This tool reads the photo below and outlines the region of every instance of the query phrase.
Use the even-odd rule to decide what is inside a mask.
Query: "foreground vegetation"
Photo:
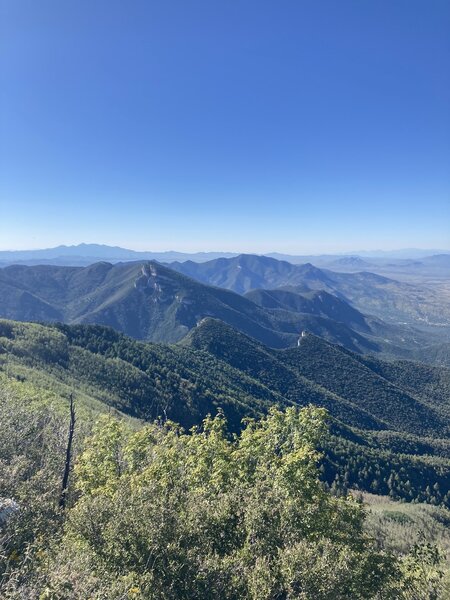
[[[137,598],[155,600],[223,598],[328,600],[408,599],[445,598],[441,551],[429,544],[415,544],[406,552],[389,549],[367,532],[364,506],[350,495],[337,497],[326,490],[318,475],[319,448],[326,433],[326,411],[314,407],[272,409],[267,417],[246,423],[241,435],[230,436],[223,413],[207,420],[187,434],[171,421],[135,427],[113,416],[102,415],[90,433],[88,424],[79,423],[75,444],[75,462],[67,508],[62,511],[58,505],[64,461],[67,420],[40,398],[3,391],[0,395],[0,496],[14,501],[16,507],[0,525],[0,596],[9,599],[108,599]]]

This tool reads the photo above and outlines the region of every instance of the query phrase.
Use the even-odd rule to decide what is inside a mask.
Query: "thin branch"
[[[59,507],[64,511],[66,504],[66,500],[68,488],[70,469],[71,465],[72,451],[72,447],[75,425],[75,411],[73,398],[73,394],[71,392],[70,397],[70,420],[68,440],[66,451],[66,456],[64,473],[62,483],[61,493],[59,501]]]

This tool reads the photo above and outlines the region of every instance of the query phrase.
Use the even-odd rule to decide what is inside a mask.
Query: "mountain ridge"
[[[57,247],[26,250],[0,250],[0,263],[13,264],[22,261],[34,261],[45,260],[63,260],[70,257],[80,260],[87,259],[97,263],[99,259],[132,260],[157,260],[168,262],[193,259],[201,262],[221,257],[228,257],[239,256],[241,252],[206,251],[188,252],[171,250],[163,251],[139,251],[111,245],[84,242],[79,244],[70,245],[62,244]],[[393,259],[397,260],[416,259],[422,259],[436,255],[450,255],[450,250],[436,249],[410,249],[387,251],[378,250],[370,251],[364,250],[326,254],[286,254],[278,252],[266,252],[259,255],[295,263],[304,263],[315,259],[327,262],[342,260],[344,264],[355,259],[359,262],[367,259]]]
[[[264,256],[250,255],[241,255],[234,258],[213,260],[205,263],[171,263],[172,268],[204,283],[225,287],[243,295],[257,288],[271,289],[282,288],[300,292],[315,290],[324,290],[343,299],[365,314],[373,315],[392,323],[409,323],[423,325],[450,326],[450,302],[442,303],[442,293],[438,290],[416,284],[396,280],[385,276],[367,271],[351,272],[339,272],[317,267],[310,263],[298,265]]]
[[[94,323],[111,326],[137,339],[156,341],[177,342],[202,319],[209,316],[218,318],[271,347],[286,347],[295,345],[302,330],[306,329],[354,350],[364,352],[397,351],[397,346],[409,349],[418,343],[405,338],[408,333],[374,319],[369,319],[343,300],[323,291],[317,292],[309,290],[305,297],[291,291],[272,291],[272,299],[278,298],[278,306],[268,307],[261,295],[267,297],[270,292],[253,292],[250,298],[227,289],[202,283],[155,261],[111,264],[103,261],[86,267],[12,266],[0,269],[0,317],[22,320],[59,321],[70,323]],[[310,279],[317,276],[317,268],[306,265],[304,271]],[[328,311],[319,311],[318,304],[328,306]],[[285,265],[274,262],[277,268],[286,269]],[[393,337],[389,344],[381,337]],[[413,335],[421,339],[420,331]],[[255,260],[251,256],[244,261]]]

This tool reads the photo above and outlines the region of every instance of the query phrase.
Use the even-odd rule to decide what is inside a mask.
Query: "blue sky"
[[[150,250],[206,250],[324,252],[382,248],[427,247],[450,248],[450,3],[446,0],[236,0],[174,1],[124,0],[1,0],[0,28],[1,120],[0,153],[0,249],[41,248],[62,243],[96,242]]]

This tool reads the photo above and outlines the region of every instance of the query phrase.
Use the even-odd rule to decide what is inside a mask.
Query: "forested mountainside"
[[[241,294],[258,288],[268,289],[285,288],[303,293],[308,290],[323,290],[351,302],[354,307],[364,313],[377,316],[385,321],[396,323],[403,322],[422,324],[450,325],[450,304],[438,291],[425,287],[402,282],[366,271],[354,273],[342,273],[316,267],[309,263],[297,265],[265,256],[246,255],[230,258],[221,258],[202,263],[195,263],[191,261],[170,263],[172,268],[205,283],[221,286],[235,291]]]
[[[98,263],[88,267],[16,266],[0,269],[0,316],[23,321],[61,321],[67,323],[93,323],[110,326],[137,339],[151,341],[178,342],[206,316],[219,319],[268,346],[276,348],[295,346],[302,329],[358,352],[381,352],[396,356],[403,356],[425,344],[439,343],[439,338],[414,328],[385,323],[380,319],[364,315],[343,299],[322,291],[300,293],[286,290],[258,290],[243,296],[229,290],[204,284],[157,263],[151,262],[118,264]]]
[[[140,343],[109,328],[98,326],[42,325],[0,321],[0,357],[4,383],[29,385],[66,400],[73,390],[81,409],[87,414],[102,412],[110,408],[130,417],[147,420],[168,418],[188,428],[201,422],[207,414],[223,410],[231,430],[238,431],[243,417],[260,417],[272,407],[306,406],[311,403],[327,409],[332,418],[332,435],[327,445],[323,473],[329,484],[344,489],[350,486],[410,500],[414,499],[448,503],[450,479],[449,406],[450,370],[402,361],[391,363],[358,355],[310,334],[301,339],[300,347],[283,350],[269,349],[216,319],[206,319],[181,344],[171,345]]]

